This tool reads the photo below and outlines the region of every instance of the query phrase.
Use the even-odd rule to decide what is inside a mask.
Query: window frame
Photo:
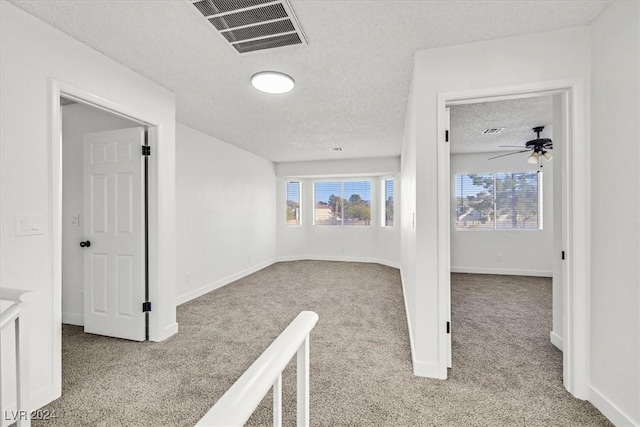
[[[457,173],[454,174],[453,186],[454,206],[452,210],[453,216],[452,223],[456,232],[489,232],[493,231],[502,232],[540,232],[544,230],[544,218],[543,213],[544,209],[543,200],[543,172],[539,170],[526,170],[516,172],[508,171],[485,172],[481,173],[477,172]],[[459,176],[478,175],[492,175],[494,182],[494,188],[497,188],[497,175],[516,174],[534,174],[535,172],[537,179],[537,211],[538,223],[536,228],[498,228],[495,213],[497,209],[496,195],[494,189],[493,200],[493,210],[494,212],[493,227],[475,227],[459,228],[457,224],[457,210],[458,204],[457,181]]]
[[[332,179],[326,178],[328,179],[318,179],[313,181],[313,196],[312,200],[313,206],[313,226],[327,227],[354,227],[358,228],[365,227],[371,227],[372,223],[374,219],[373,216],[369,219],[367,224],[345,224],[344,211],[344,203],[341,206],[341,218],[339,224],[318,224],[316,219],[317,199],[317,184],[326,183],[340,183],[340,198],[344,201],[345,183],[352,182],[367,182],[369,185],[369,192],[370,200],[368,200],[370,212],[373,215],[372,203],[373,205],[373,182],[371,178],[349,179],[338,178]]]
[[[288,227],[302,227],[303,223],[303,198],[302,181],[294,179],[285,179],[285,225]],[[288,222],[288,217],[289,187],[288,189],[290,183],[298,183],[298,219],[297,223],[292,224]]]
[[[396,225],[395,219],[396,205],[396,196],[395,198],[396,190],[396,181],[394,176],[387,176],[380,179],[380,228],[394,228]],[[391,181],[393,186],[392,213],[393,213],[391,221],[392,221],[391,225],[387,224],[386,210],[387,204],[387,181]]]

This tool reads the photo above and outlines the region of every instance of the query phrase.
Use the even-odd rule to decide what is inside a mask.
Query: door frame
[[[562,152],[562,234],[563,248],[567,256],[563,265],[563,382],[566,389],[577,398],[587,399],[588,395],[589,328],[590,202],[588,195],[590,190],[589,164],[590,158],[590,135],[586,132],[584,82],[582,78],[545,81],[509,86],[441,93],[437,94],[437,126],[438,144],[437,148],[438,190],[437,194],[438,296],[439,325],[451,321],[450,246],[450,144],[444,140],[447,127],[446,106],[485,102],[545,95],[561,95],[564,126]],[[445,367],[451,353],[450,336],[442,327],[439,333],[439,364]]]
[[[52,374],[53,399],[61,395],[62,383],[62,304],[62,186],[63,182],[62,169],[62,112],[60,104],[60,96],[85,104],[138,123],[147,128],[147,143],[151,148],[151,153],[158,154],[158,144],[159,124],[148,118],[143,111],[133,111],[121,105],[87,91],[51,78],[49,94],[50,128],[49,158],[50,162],[49,179],[49,221],[51,225],[52,281],[53,292],[52,301]],[[157,155],[150,155],[147,165],[148,186],[147,199],[148,215],[147,219],[148,235],[148,263],[149,299],[155,298],[155,307],[159,306],[158,299],[160,295],[160,272],[158,236],[160,232],[159,189],[159,164]],[[149,314],[147,319],[149,340],[160,341],[177,331],[177,323],[174,330],[163,329],[159,321],[160,313],[156,311]]]

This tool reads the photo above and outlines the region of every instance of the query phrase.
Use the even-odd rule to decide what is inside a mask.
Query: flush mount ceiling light
[[[272,71],[265,71],[254,74],[251,78],[251,85],[258,90],[266,93],[275,94],[280,94],[288,92],[293,89],[295,82],[291,77],[283,73]]]

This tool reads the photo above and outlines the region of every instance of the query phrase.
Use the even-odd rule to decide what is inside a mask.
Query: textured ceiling
[[[546,127],[540,137],[550,137],[553,106],[551,96],[544,96],[501,101],[452,106],[450,114],[451,148],[451,153],[465,153],[511,151],[517,151],[517,148],[499,147],[506,145],[524,147],[526,141],[535,139],[536,135],[532,130],[533,127],[542,126]],[[500,133],[482,135],[482,131],[489,128],[505,128]]]
[[[400,152],[414,52],[420,49],[478,41],[589,24],[606,8],[610,1],[329,1],[290,1],[309,41],[309,45],[238,55],[187,0],[149,1],[42,0],[12,2],[19,7],[126,66],[169,89],[177,95],[177,121],[276,162],[387,156],[398,156]],[[277,70],[291,75],[296,81],[296,88],[288,94],[274,96],[257,92],[249,84],[250,75],[263,70]],[[343,147],[343,152],[330,152],[329,147]]]

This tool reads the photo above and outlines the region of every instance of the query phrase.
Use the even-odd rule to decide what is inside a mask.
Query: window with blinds
[[[330,182],[314,182],[314,225],[320,225],[369,226],[371,219],[371,181],[332,181]]]
[[[382,209],[381,222],[381,226],[386,227],[394,227],[394,178],[388,178],[381,181],[382,187],[382,198],[383,202],[381,205]]]
[[[287,225],[301,225],[301,212],[300,208],[301,196],[301,183],[296,181],[286,181],[286,221]]]
[[[541,199],[541,192],[542,172],[504,172],[502,173],[456,175],[455,181],[456,201],[456,229],[495,230],[542,230]]]

